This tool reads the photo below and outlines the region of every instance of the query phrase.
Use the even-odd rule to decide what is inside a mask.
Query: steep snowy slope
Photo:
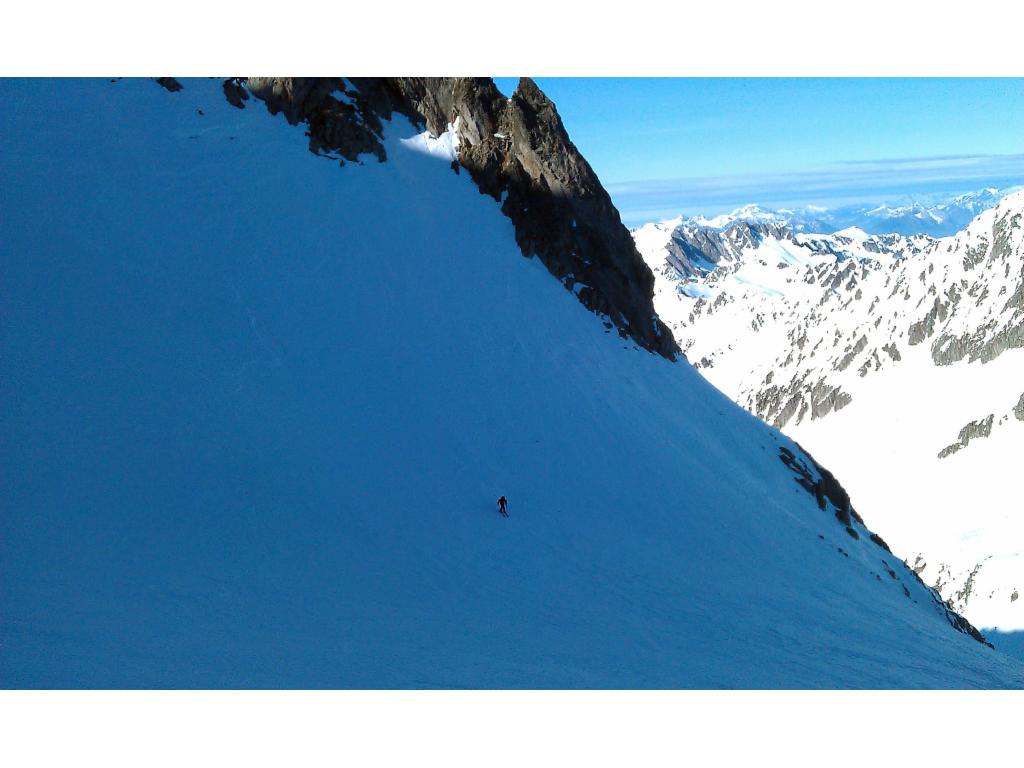
[[[350,687],[1022,686],[1024,667],[980,643],[851,514],[840,490],[784,437],[736,406],[692,370],[620,339],[535,259],[523,259],[512,220],[464,174],[450,167],[449,136],[435,142],[397,114],[384,128],[387,161],[339,164],[308,153],[301,131],[252,100],[242,111],[228,105],[217,81],[186,81],[172,94],[147,81],[3,82],[3,347],[0,369],[3,390],[0,541],[0,680],[5,686]],[[511,519],[498,517],[493,501],[509,497]]]
[[[853,496],[868,509],[896,551],[972,621],[988,627],[1024,628],[1024,538],[1017,465],[1024,441],[1024,192],[1015,192],[978,217],[961,233],[946,239],[875,235],[848,229],[831,235],[793,235],[785,226],[736,223],[719,233],[648,225],[634,235],[657,279],[655,305],[693,361],[710,380],[747,408],[788,432],[842,478]],[[702,260],[714,262],[707,271],[696,268]]]

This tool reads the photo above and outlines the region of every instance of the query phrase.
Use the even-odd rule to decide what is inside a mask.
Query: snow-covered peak
[[[844,238],[861,243],[867,240],[870,236],[862,229],[856,226],[852,226],[836,232],[833,234],[838,238]]]
[[[736,209],[730,213],[708,218],[697,216],[684,221],[694,226],[706,227],[714,229],[722,229],[738,221],[763,222],[780,222],[785,221],[785,215],[780,212],[767,210],[756,204],[750,204]]]
[[[709,380],[757,415],[786,430],[854,483],[858,492],[886,510],[886,530],[918,572],[977,624],[1024,629],[1024,582],[1020,581],[1024,527],[1005,511],[1017,504],[1017,474],[1011,467],[1024,448],[1024,190],[1016,190],[976,213],[958,233],[946,237],[873,235],[853,226],[826,236],[755,227],[755,239],[730,239],[727,232],[677,230],[659,248],[640,249],[656,277],[656,306],[687,355]],[[990,189],[971,197],[982,200]]]
[[[1022,212],[1024,212],[1024,188],[1018,188],[1002,197],[997,205],[997,209],[1001,211],[1005,210],[1008,211],[1012,210]]]

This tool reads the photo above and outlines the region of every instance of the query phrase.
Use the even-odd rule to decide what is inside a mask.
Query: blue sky
[[[806,79],[535,78],[558,108],[573,140],[594,167],[629,225],[685,213],[712,215],[752,202],[773,206],[888,201],[919,194],[966,191],[987,186],[1001,187],[1024,183],[1024,79]],[[508,95],[515,89],[516,78],[496,78],[499,88]]]

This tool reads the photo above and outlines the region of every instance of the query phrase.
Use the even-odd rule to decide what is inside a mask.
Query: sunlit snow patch
[[[677,292],[692,298],[712,298],[715,294],[709,287],[703,284],[695,282],[688,282],[677,286]]]
[[[836,237],[844,237],[856,242],[862,242],[870,237],[865,231],[855,226],[851,226],[833,233]]]
[[[449,124],[447,130],[438,137],[432,137],[428,130],[409,138],[401,139],[401,144],[405,147],[419,153],[426,154],[450,162],[456,160],[459,143],[458,126],[460,120],[457,116],[455,124]]]

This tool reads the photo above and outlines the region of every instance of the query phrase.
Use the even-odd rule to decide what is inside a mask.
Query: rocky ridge
[[[524,77],[511,97],[505,98],[489,78],[318,78],[250,77],[224,80],[225,99],[243,109],[251,96],[263,102],[272,114],[283,114],[290,123],[306,125],[310,151],[345,162],[360,162],[368,155],[379,161],[387,160],[381,133],[394,112],[403,115],[436,137],[450,131],[457,146],[457,170],[465,168],[483,193],[493,197],[513,223],[518,244],[526,257],[538,257],[552,274],[590,310],[606,318],[606,324],[645,349],[674,360],[679,352],[672,335],[658,317],[652,302],[654,279],[595,173],[570,140],[554,105],[530,79]]]

